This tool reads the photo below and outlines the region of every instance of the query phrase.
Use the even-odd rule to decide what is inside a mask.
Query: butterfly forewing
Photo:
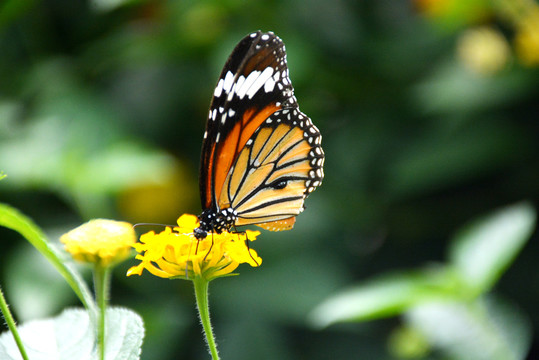
[[[226,176],[244,145],[258,127],[274,112],[284,107],[293,107],[297,105],[289,78],[284,43],[272,33],[256,32],[245,37],[234,49],[223,69],[216,87],[210,108],[202,150],[200,180],[201,199],[204,208],[219,209],[216,196],[220,193]]]

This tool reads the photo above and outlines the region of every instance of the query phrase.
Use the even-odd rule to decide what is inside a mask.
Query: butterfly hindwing
[[[228,175],[218,201],[224,207],[232,207],[237,213],[236,226],[279,221],[279,225],[269,226],[278,229],[293,226],[293,222],[285,223],[281,221],[296,216],[302,211],[304,200],[308,194],[321,184],[323,177],[323,152],[320,145],[321,135],[308,117],[297,109],[284,109],[276,112],[266,119],[245,145]]]

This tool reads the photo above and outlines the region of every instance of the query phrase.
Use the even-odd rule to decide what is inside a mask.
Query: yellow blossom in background
[[[197,193],[195,190],[198,186],[195,178],[193,178],[191,169],[178,160],[172,164],[166,164],[166,168],[161,170],[161,172],[152,177],[151,174],[144,177],[133,179],[131,183],[122,189],[117,198],[118,209],[123,217],[133,222],[168,223],[181,211],[181,207],[185,207],[198,202]]]
[[[476,73],[482,75],[490,75],[500,71],[505,67],[510,57],[510,48],[504,36],[498,31],[489,27],[482,27],[464,31],[458,41],[457,46],[457,52],[459,58],[467,68]]]
[[[198,218],[193,215],[182,215],[178,220],[178,226],[173,229],[169,227],[157,234],[153,231],[143,234],[140,238],[140,242],[133,245],[138,253],[136,259],[141,260],[141,263],[129,269],[127,275],[141,275],[144,269],[156,276],[164,278],[176,278],[193,279],[200,276],[208,281],[218,277],[229,275],[242,263],[247,263],[254,267],[260,266],[262,260],[253,249],[247,248],[246,240],[254,241],[261,232],[248,230],[244,233],[209,233],[205,239],[199,240],[194,237],[193,231],[198,225]]]
[[[515,50],[517,55],[524,65],[529,66],[539,66],[539,6],[535,5],[530,9],[529,13],[520,20],[514,42],[515,42]]]
[[[125,260],[129,255],[132,247],[136,240],[136,236],[132,224],[125,222],[103,219],[94,219],[76,228],[61,236],[60,240],[65,246],[65,250],[71,254],[74,259],[81,262],[98,264],[104,267]]]

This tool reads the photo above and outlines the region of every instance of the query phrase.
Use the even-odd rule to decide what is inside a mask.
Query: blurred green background
[[[539,193],[539,5],[530,0],[418,0],[414,1],[380,0],[151,1],[147,0],[4,0],[0,4],[0,170],[9,176],[0,182],[0,199],[30,216],[53,239],[90,218],[104,217],[137,222],[173,223],[181,213],[200,213],[197,175],[200,148],[211,95],[228,54],[242,37],[255,30],[274,31],[286,44],[291,77],[300,107],[321,130],[326,156],[324,185],[310,196],[293,232],[263,233],[253,245],[265,262],[259,269],[240,267],[241,276],[216,281],[210,285],[210,304],[222,359],[396,359],[403,356],[389,341],[403,323],[399,317],[313,329],[305,319],[314,307],[339,290],[385,272],[410,269],[445,261],[449,239],[464,223],[500,207],[526,199],[537,205]],[[133,260],[116,267],[111,304],[130,307],[143,316],[147,329],[142,359],[208,359],[196,313],[191,283],[161,280],[150,275],[126,278],[125,271],[137,262]],[[49,265],[16,233],[0,228],[0,282],[19,321],[54,315],[66,306],[78,306],[77,299]],[[536,233],[494,288],[535,328],[528,358],[539,358],[539,310],[538,241]],[[446,359],[436,349],[421,356],[426,359]]]

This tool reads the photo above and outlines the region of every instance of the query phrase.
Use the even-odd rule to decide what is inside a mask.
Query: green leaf
[[[35,5],[36,1],[34,0],[6,0],[1,3],[0,8],[0,29],[4,30],[3,29],[18,18],[23,15]]]
[[[503,209],[471,224],[457,234],[450,249],[450,260],[470,288],[478,294],[489,290],[513,261],[531,235],[536,223],[536,213],[532,206],[526,203],[521,203]]]
[[[79,309],[68,309],[55,318],[31,321],[18,327],[30,360],[68,359],[97,359],[94,328],[91,323],[87,311]],[[105,354],[106,359],[125,360],[135,360],[140,359],[141,348],[144,332],[142,319],[135,313],[125,308],[108,308],[107,313],[107,320]],[[21,359],[10,332],[5,332],[0,337],[0,359],[6,360]]]
[[[516,71],[501,73],[497,76],[485,77],[473,77],[456,59],[438,65],[429,76],[412,90],[419,107],[427,113],[444,114],[474,113],[481,110],[488,109],[509,103],[528,91],[534,83],[526,73]]]
[[[432,302],[418,307],[408,312],[406,318],[410,325],[419,330],[427,339],[431,345],[440,349],[448,354],[450,358],[464,360],[519,360],[525,358],[529,348],[531,339],[531,327],[527,318],[515,307],[499,299],[485,298],[471,302]]]
[[[73,267],[66,264],[53,246],[49,242],[44,234],[38,226],[30,219],[15,209],[5,204],[0,203],[0,225],[18,232],[36,248],[57,270],[66,280],[86,308],[93,312],[97,310],[91,294],[84,281],[77,271]]]
[[[340,322],[362,321],[396,315],[420,303],[434,299],[453,297],[458,288],[452,275],[443,269],[428,269],[412,273],[399,273],[391,275],[387,275],[341,292],[322,303],[310,314],[309,321],[315,327],[323,327]]]
[[[121,308],[116,307],[107,309],[106,327],[105,336],[105,359],[130,360],[140,359],[141,349],[144,336],[144,327],[142,319],[138,314],[126,308]]]

